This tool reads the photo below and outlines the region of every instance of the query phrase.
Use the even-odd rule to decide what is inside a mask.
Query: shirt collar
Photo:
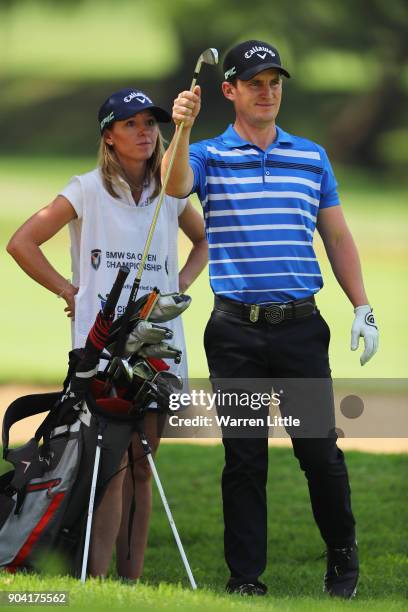
[[[276,126],[277,132],[277,136],[275,141],[274,142],[275,145],[282,144],[293,145],[294,143],[294,137],[290,134],[281,129],[280,127]]]
[[[114,179],[115,186],[122,200],[124,200],[128,205],[132,206],[136,205],[133,199],[129,185],[122,177],[116,176]],[[143,188],[139,201],[137,205],[140,207],[148,205],[151,201],[151,196],[153,192],[154,188],[154,181],[151,181],[151,183],[145,182]]]
[[[221,136],[223,141],[227,146],[236,148],[237,147],[243,147],[247,146],[254,147],[253,143],[252,143],[241,138],[234,128],[231,123],[226,130]],[[292,136],[277,126],[276,125],[277,135],[275,141],[271,145],[275,146],[281,144],[293,145],[294,140]]]

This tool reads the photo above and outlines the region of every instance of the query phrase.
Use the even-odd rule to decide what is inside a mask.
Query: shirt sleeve
[[[203,206],[205,206],[207,197],[207,191],[206,168],[207,164],[206,153],[206,146],[202,143],[196,143],[191,145],[190,144],[189,162],[194,174],[194,181],[191,193],[197,193],[198,196]]]
[[[83,217],[83,192],[80,180],[78,176],[73,176],[69,182],[59,194],[62,195],[70,202],[74,209],[79,219]]]
[[[338,185],[330,162],[326,152],[323,148],[319,147],[320,152],[323,165],[323,173],[321,187],[321,195],[319,208],[321,209],[339,205],[340,201],[337,189]]]
[[[178,216],[180,216],[183,212],[187,204],[187,198],[183,198],[181,199],[177,199],[177,204]]]
[[[180,216],[183,212],[187,204],[188,198],[177,198],[170,196],[166,196],[166,197],[170,202],[170,206],[174,207],[175,205],[177,208],[177,216]]]

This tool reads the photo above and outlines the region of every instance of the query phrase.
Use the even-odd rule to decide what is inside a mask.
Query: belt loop
[[[259,312],[260,308],[259,305],[251,305],[250,312],[250,320],[252,323],[256,323],[258,320],[259,316]]]

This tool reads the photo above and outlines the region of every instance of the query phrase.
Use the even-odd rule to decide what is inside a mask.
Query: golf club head
[[[157,386],[151,382],[147,380],[145,380],[135,395],[133,400],[135,408],[140,412],[146,410],[152,402],[156,402],[158,393]]]
[[[217,49],[213,48],[208,48],[201,54],[201,58],[202,62],[210,65],[214,65],[218,64],[219,55]]]
[[[183,388],[183,381],[181,376],[175,374],[168,371],[163,370],[158,372],[157,373],[152,380],[153,383],[158,384],[160,380],[167,380],[173,388],[180,390]]]
[[[131,382],[133,379],[133,371],[132,367],[126,359],[122,359],[119,357],[114,357],[112,360],[108,370],[108,375],[116,381],[124,378],[127,382]]]
[[[202,52],[197,61],[192,82],[190,87],[190,91],[194,91],[193,90],[197,82],[198,76],[200,72],[203,63],[210,65],[214,65],[218,64],[218,51],[214,48],[209,48]]]
[[[155,375],[151,367],[146,363],[148,362],[144,361],[139,361],[133,364],[132,369],[133,375],[144,380],[152,380]]]

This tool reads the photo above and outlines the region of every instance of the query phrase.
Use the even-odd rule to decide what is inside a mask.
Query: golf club
[[[156,373],[153,378],[152,382],[157,384],[159,378],[165,381],[167,380],[170,384],[172,386],[176,389],[181,390],[183,387],[183,381],[180,375],[177,375],[171,372],[163,370]]]
[[[126,340],[126,332],[132,311],[132,306],[136,299],[144,267],[150,248],[158,217],[165,194],[167,185],[171,172],[179,142],[184,125],[182,121],[178,127],[176,138],[167,170],[164,179],[145,245],[141,260],[139,264],[134,282],[132,287],[127,306],[123,315],[123,319],[115,349],[114,356],[121,356],[123,352]],[[209,48],[202,52],[197,61],[195,68],[192,82],[190,88],[190,92],[194,89],[203,63],[215,66],[218,62],[218,51],[213,48]]]
[[[133,375],[144,380],[152,380],[154,373],[151,367],[144,361],[138,361],[132,365]]]

